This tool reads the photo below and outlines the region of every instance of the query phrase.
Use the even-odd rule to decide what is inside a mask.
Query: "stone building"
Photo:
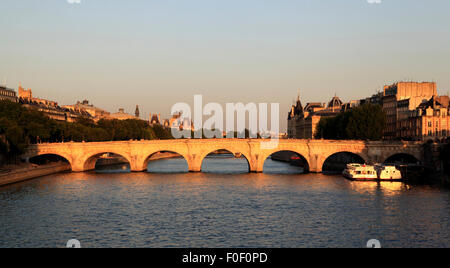
[[[167,120],[164,120],[164,126],[165,128],[183,130],[187,130],[194,131],[194,126],[193,121],[188,119],[188,118],[183,117],[181,112],[173,114],[171,118]]]
[[[31,99],[33,98],[32,91],[30,88],[26,90],[19,84],[18,92],[19,94],[19,98],[27,99]]]
[[[363,99],[362,98],[359,102],[360,105],[369,104],[383,105],[383,96],[384,92],[378,92],[370,97]]]
[[[37,105],[41,105],[49,107],[58,107],[58,103],[54,101],[44,99],[33,97],[33,94],[31,89],[29,89],[25,90],[20,84],[18,90],[19,95],[19,99],[23,101]]]
[[[54,120],[70,122],[75,122],[79,118],[85,115],[59,106],[57,102],[49,100],[37,98],[33,97],[32,89],[25,90],[20,84],[18,90],[19,95],[18,102],[24,106],[30,109],[35,109],[41,112],[46,116]]]
[[[161,114],[154,114],[150,113],[149,117],[149,121],[150,125],[163,125],[163,123],[161,119]]]
[[[125,112],[126,111],[122,108],[121,107],[117,113],[110,114],[109,118],[112,119],[123,120],[134,119],[138,119],[138,117],[132,115]]]
[[[88,115],[96,122],[97,122],[101,119],[110,119],[110,113],[100,108],[94,106],[94,105],[90,104],[88,100],[81,101],[83,102],[78,101],[75,105],[69,105],[61,106],[64,108],[79,114],[84,114]]]
[[[435,82],[424,82],[420,83],[414,82],[399,82],[392,85],[385,86],[383,92],[383,99],[382,97],[383,109],[386,114],[387,124],[384,133],[384,139],[395,139],[402,138],[400,128],[407,123],[410,111],[416,110],[422,103],[427,101],[437,94],[437,87]]]
[[[299,96],[297,99],[296,104],[292,106],[288,116],[288,128],[287,137],[290,139],[314,139],[316,136],[317,127],[322,117],[332,117],[337,115],[342,112],[344,104],[336,95],[327,105],[320,103],[309,103],[303,108],[302,104]]]
[[[434,96],[426,102],[422,103],[414,110],[408,112],[408,116],[400,122],[400,127],[398,131],[400,136],[407,139],[424,141],[431,140],[442,140],[448,138],[450,135],[450,102],[448,96]]]
[[[18,100],[16,93],[13,89],[6,88],[5,86],[0,86],[0,100],[8,100],[13,102],[17,102]]]

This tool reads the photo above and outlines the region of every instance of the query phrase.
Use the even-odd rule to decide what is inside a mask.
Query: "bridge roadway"
[[[367,163],[383,163],[390,157],[397,154],[405,154],[410,155],[421,161],[423,154],[423,148],[422,143],[414,142],[379,142],[357,141],[309,140],[279,140],[277,145],[272,148],[266,148],[267,140],[255,139],[194,139],[190,140],[170,140],[136,141],[77,143],[73,142],[65,143],[55,143],[31,145],[23,157],[28,160],[33,157],[47,155],[57,155],[66,159],[70,164],[73,172],[82,172],[95,169],[95,162],[106,153],[113,153],[122,156],[129,161],[132,172],[139,172],[146,171],[151,155],[160,152],[172,152],[184,157],[191,172],[200,172],[203,160],[211,153],[217,150],[226,150],[236,155],[242,155],[247,159],[250,172],[262,172],[266,159],[274,153],[282,151],[291,151],[301,155],[309,171],[318,173],[322,172],[324,162],[331,156],[338,153],[345,152],[358,155]]]

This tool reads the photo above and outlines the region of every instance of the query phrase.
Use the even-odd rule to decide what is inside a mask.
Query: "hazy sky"
[[[203,94],[206,102],[279,102],[282,110],[282,130],[285,130],[287,113],[300,88],[303,103],[311,101],[327,102],[336,94],[346,101],[371,95],[385,84],[400,80],[437,81],[440,93],[446,94],[450,88],[450,0],[384,0],[379,4],[369,4],[367,0],[132,0],[81,0],[80,4],[69,4],[67,0],[0,0],[0,82],[7,78],[7,86],[17,89],[19,81],[25,87],[31,87],[35,96],[55,100],[62,104],[72,104],[79,100],[88,99],[97,106],[113,112],[122,107],[133,114],[136,103],[140,105],[142,113],[157,112],[168,115],[173,104],[180,101],[191,102],[194,94]]]

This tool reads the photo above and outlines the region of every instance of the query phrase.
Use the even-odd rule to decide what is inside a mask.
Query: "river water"
[[[265,167],[265,174],[248,174],[246,160],[223,157],[216,157],[205,160],[203,173],[178,173],[188,171],[184,159],[169,159],[150,163],[150,171],[159,173],[137,173],[103,171],[86,173],[68,173],[53,175],[14,185],[0,188],[0,247],[64,247],[68,239],[78,239],[84,247],[327,247],[365,247],[369,239],[378,239],[384,247],[449,247],[450,190],[428,186],[410,186],[400,183],[350,182],[339,176],[328,176],[316,174],[298,174],[298,168],[269,160]]]

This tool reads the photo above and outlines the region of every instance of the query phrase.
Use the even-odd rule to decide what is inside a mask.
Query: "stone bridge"
[[[422,161],[423,147],[421,143],[411,142],[377,142],[355,141],[307,140],[280,140],[276,148],[267,149],[262,145],[268,140],[252,139],[194,139],[190,140],[167,140],[145,141],[108,142],[76,143],[58,143],[31,145],[24,156],[25,159],[46,155],[57,155],[66,159],[70,164],[73,172],[81,172],[95,169],[95,162],[106,153],[114,153],[127,159],[133,172],[139,172],[146,171],[151,156],[159,152],[172,152],[184,157],[191,172],[201,172],[202,163],[206,156],[218,150],[226,150],[236,155],[241,155],[247,159],[250,172],[262,172],[266,159],[274,153],[282,151],[292,151],[302,156],[306,166],[310,172],[321,173],[326,159],[338,153],[345,152],[360,156],[367,163],[384,163],[389,157],[399,154],[404,154],[415,157],[418,161]]]

